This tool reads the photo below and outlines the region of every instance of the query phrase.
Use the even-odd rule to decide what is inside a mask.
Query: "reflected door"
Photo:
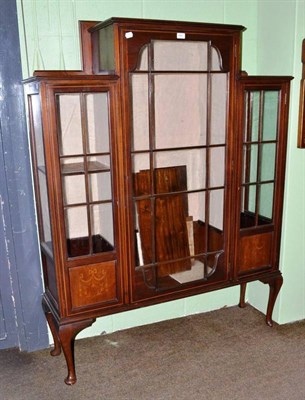
[[[220,52],[208,42],[198,41],[185,41],[153,40],[141,49],[136,69],[130,73],[130,86],[132,107],[131,164],[133,182],[132,189],[132,207],[134,242],[134,255],[136,296],[141,297],[157,291],[173,288],[195,281],[203,282],[213,279],[223,279],[226,273],[224,258],[225,243],[224,234],[226,209],[225,205],[227,136],[227,120],[229,81],[229,72],[223,69]]]

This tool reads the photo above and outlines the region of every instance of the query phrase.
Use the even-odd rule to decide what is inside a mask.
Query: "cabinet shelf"
[[[61,166],[61,171],[62,175],[76,175],[83,174],[86,172],[85,165],[83,162],[77,162],[79,163],[75,163],[63,164]],[[91,161],[87,163],[88,167],[87,171],[88,173],[103,172],[108,172],[110,171],[110,167],[108,165],[101,163],[97,161]]]

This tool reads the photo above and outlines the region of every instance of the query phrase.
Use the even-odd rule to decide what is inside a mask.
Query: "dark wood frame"
[[[302,66],[302,75],[300,83],[300,90],[299,109],[299,113],[298,134],[298,147],[301,148],[305,148],[305,39],[303,39],[302,46],[301,58]]]
[[[80,23],[83,64],[82,71],[35,71],[34,77],[25,82],[27,96],[35,93],[40,95],[50,213],[53,244],[53,255],[49,253],[42,242],[41,249],[43,258],[46,289],[43,300],[43,307],[54,338],[55,349],[50,354],[59,355],[62,347],[66,358],[68,373],[65,383],[72,384],[76,382],[74,358],[74,339],[78,332],[93,323],[98,317],[236,285],[241,285],[240,307],[245,307],[246,282],[258,280],[271,286],[266,319],[267,325],[272,325],[272,313],[274,304],[282,283],[282,276],[278,268],[283,197],[290,77],[249,77],[240,71],[241,63],[241,32],[245,29],[240,26],[118,18],[114,18],[101,23],[86,21]],[[225,215],[223,235],[224,245],[224,273],[210,280],[197,281],[154,293],[145,290],[142,297],[136,297],[135,250],[133,219],[133,192],[131,160],[131,115],[129,75],[136,68],[139,50],[152,39],[175,39],[176,32],[184,32],[192,40],[212,41],[222,54],[225,71],[230,71],[227,119],[227,134],[225,174]],[[115,210],[115,227],[116,247],[114,251],[73,258],[67,256],[62,191],[60,159],[58,151],[58,120],[55,99],[57,93],[83,93],[88,92],[108,91],[110,98],[111,141],[113,190],[113,206]],[[250,88],[259,89],[275,89],[281,92],[278,147],[276,162],[276,183],[273,224],[240,230],[240,212],[241,202],[244,95],[244,91]],[[111,271],[110,277],[111,287],[105,287],[106,296],[100,302],[88,301],[77,294],[74,284],[81,281],[79,273],[85,274],[95,269]],[[116,71],[99,71],[96,50],[98,46],[98,30],[113,25]],[[38,220],[41,226],[41,207],[39,201],[39,187],[36,173],[35,144],[33,137],[32,144],[34,174],[37,199]],[[251,247],[265,245],[261,264],[257,264]],[[134,32],[134,41],[128,41],[125,37],[126,32]],[[154,122],[151,113],[150,128],[154,132]],[[46,263],[46,257],[53,265],[54,271]],[[209,228],[207,223],[203,228],[207,235]],[[31,134],[34,138],[33,127],[30,122]],[[207,159],[208,168],[211,160]],[[150,167],[150,175],[154,173]]]

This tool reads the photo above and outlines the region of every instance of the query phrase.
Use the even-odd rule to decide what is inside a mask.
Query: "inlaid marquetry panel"
[[[116,282],[116,268],[115,261],[101,263],[71,268],[69,271],[71,294],[72,308],[77,308],[90,305],[94,305],[99,303],[115,301],[117,297]]]

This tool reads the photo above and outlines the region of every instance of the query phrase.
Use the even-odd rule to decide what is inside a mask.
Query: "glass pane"
[[[110,170],[110,157],[109,155],[105,155],[103,156],[93,156],[87,157],[88,166],[88,170],[89,172],[102,171],[106,171]]]
[[[63,158],[60,160],[61,164],[61,173],[65,175],[79,174],[84,173],[85,169],[84,162],[84,157],[72,157],[70,158]]]
[[[260,108],[260,92],[256,91],[245,92],[245,96],[247,103],[247,114],[246,123],[244,129],[244,142],[251,142],[258,141],[259,126]]]
[[[244,210],[247,211],[254,213],[256,212],[256,185],[250,185],[245,187],[245,197]]]
[[[210,180],[209,184],[210,188],[222,186],[224,186],[225,182],[225,147],[218,147],[216,148],[211,148],[209,149],[210,157]]]
[[[62,177],[63,191],[63,197],[64,205],[69,205],[81,203],[85,203],[86,201],[85,179],[84,175],[68,175]]]
[[[67,251],[69,257],[73,257],[90,254],[88,234],[88,229],[87,206],[81,206],[79,207],[73,207],[65,209],[65,220],[67,243]]]
[[[153,189],[151,181],[149,154],[147,152],[143,154],[137,154],[132,156],[133,185],[134,196],[138,197],[139,196],[148,195],[153,193]]]
[[[208,67],[208,46],[207,42],[173,41],[153,41],[154,69],[159,71],[164,70],[187,71],[185,70],[202,71],[207,71]]]
[[[91,226],[92,232],[93,252],[96,253],[111,251],[114,249],[114,241],[113,220],[113,216],[112,203],[104,203],[106,204],[91,205]]]
[[[98,42],[100,47],[99,52],[99,70],[108,70],[112,71],[115,70],[115,65],[114,42],[114,36],[113,27],[114,26],[110,25],[98,31],[99,38]]]
[[[109,124],[108,93],[103,92],[101,93],[91,93],[85,95],[86,103],[87,119],[88,141],[88,153],[96,153],[109,152]]]
[[[153,219],[151,212],[153,208],[154,200],[150,199],[143,199],[135,202],[134,210],[135,248],[135,260],[137,266],[147,264],[151,264],[153,261],[154,253],[153,249],[154,245],[152,241]]]
[[[143,170],[148,170],[150,167],[150,154],[148,153],[140,153],[138,154],[134,154],[133,153],[131,162],[132,164],[132,171],[133,173],[137,173]]]
[[[139,53],[138,61],[137,70],[144,71],[148,71],[148,51],[149,45],[147,44],[142,47]]]
[[[53,251],[52,246],[52,240],[50,220],[49,204],[48,197],[47,184],[46,179],[46,175],[40,171],[39,170],[38,175],[40,195],[41,210],[42,222],[43,238],[42,236],[41,240],[46,243],[50,250]]]
[[[134,151],[139,150],[144,150],[149,149],[149,127],[148,92],[148,76],[145,74],[133,74],[131,78],[132,92],[132,108],[134,111],[132,114],[132,129],[133,135],[132,139]]]
[[[265,91],[264,94],[263,122],[263,133],[262,137],[264,141],[269,140],[276,140],[277,136],[278,114],[279,95],[279,91]]]
[[[155,173],[155,189],[157,193],[181,191],[182,190],[198,190],[206,187],[206,149],[193,150],[168,151],[158,152],[154,154],[155,161],[154,163],[156,168]]]
[[[51,228],[50,217],[48,193],[45,171],[45,163],[44,146],[40,104],[39,95],[32,95],[29,99],[30,103],[29,105],[31,112],[34,140],[35,138],[35,149],[32,151],[35,152],[38,171],[38,180],[37,184],[39,192],[35,195],[41,200],[38,204],[38,211],[41,217],[42,225],[40,229],[41,241],[46,243],[52,254],[53,250]]]
[[[256,186],[245,186],[243,187],[242,188],[242,197],[241,218],[240,223],[242,229],[252,227],[256,225],[255,216],[254,209],[255,211],[255,204]],[[249,208],[249,203],[251,203],[251,205]],[[252,211],[249,210],[252,208]]]
[[[227,104],[228,82],[227,74],[211,74],[211,111],[210,130],[211,128],[209,144],[224,144],[226,141],[227,115]]]
[[[59,111],[60,127],[59,131],[60,155],[82,154],[83,152],[82,125],[81,120],[80,94],[63,94],[58,96]]]
[[[111,183],[111,177],[110,172],[105,172],[101,173],[93,173],[89,175],[89,180],[90,200],[91,202],[100,201],[111,200],[112,198]]]
[[[30,97],[31,105],[32,117],[35,139],[35,146],[37,162],[37,166],[38,168],[42,168],[43,171],[45,166],[44,147],[43,136],[41,116],[41,111],[39,95],[33,95]]]
[[[206,111],[207,85],[207,76],[197,74],[187,75],[177,74],[175,75],[157,75],[155,78],[155,116],[156,148],[167,148],[206,145],[206,121],[207,115]]]
[[[268,184],[264,184],[260,185],[259,207],[258,214],[259,212],[259,218],[261,217],[265,217],[271,220],[272,219],[273,203],[273,195],[274,185],[275,184],[272,183]],[[263,221],[260,223],[265,223]],[[267,223],[272,221],[268,221]]]
[[[244,146],[243,169],[243,183],[252,183],[257,181],[258,156],[258,145],[246,145]]]
[[[209,210],[210,208],[209,217],[209,225],[214,228],[218,230],[223,230],[224,208],[224,190],[213,190],[209,192]]]
[[[211,71],[218,71],[222,70],[222,59],[221,55],[219,51],[216,47],[212,46],[211,47]]]
[[[262,144],[261,147],[262,151],[261,158],[261,181],[274,180],[275,168],[276,146],[277,145],[273,143],[271,144]]]
[[[67,237],[71,239],[76,238],[88,237],[88,227],[87,214],[87,210],[86,206],[81,206],[79,207],[73,207],[65,209],[66,224],[66,229]]]

